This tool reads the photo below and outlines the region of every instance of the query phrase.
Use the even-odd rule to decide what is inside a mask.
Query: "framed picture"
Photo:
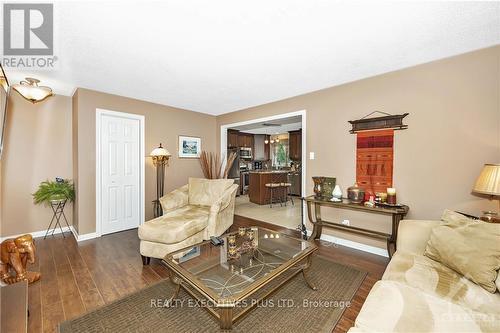
[[[199,158],[201,153],[201,138],[197,137],[183,136],[179,136],[179,140],[178,152],[179,158]]]

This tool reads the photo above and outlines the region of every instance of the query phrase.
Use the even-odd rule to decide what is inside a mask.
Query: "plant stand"
[[[53,215],[44,237],[44,239],[47,237],[51,229],[53,222],[55,221],[51,234],[53,236],[55,231],[57,227],[58,226],[64,238],[65,238],[64,232],[61,226],[60,222],[61,216],[63,217],[68,229],[70,228],[68,222],[64,213],[64,208],[67,202],[67,200],[59,200],[57,201],[52,201],[51,200],[50,205],[53,211]]]

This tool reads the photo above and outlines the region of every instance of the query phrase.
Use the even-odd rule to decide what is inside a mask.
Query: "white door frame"
[[[239,126],[252,124],[256,123],[282,119],[294,116],[301,116],[302,126],[301,144],[302,146],[302,161],[301,165],[302,169],[301,184],[301,196],[304,197],[306,196],[306,191],[307,159],[306,161],[307,153],[306,139],[307,135],[306,116],[307,113],[305,109],[297,111],[274,115],[266,117],[253,119],[235,123],[229,124],[221,125],[220,130],[220,142],[221,156],[227,156],[227,130],[230,128]],[[304,213],[302,217],[304,225],[306,225],[306,217]]]
[[[139,140],[140,138],[139,147],[139,154],[140,158],[139,165],[140,182],[139,187],[140,191],[139,198],[139,224],[142,225],[145,220],[145,117],[146,116],[97,108],[96,111],[96,229],[97,237],[102,237],[102,227],[101,204],[102,197],[101,156],[101,120],[103,115],[124,118],[128,119],[139,120]]]

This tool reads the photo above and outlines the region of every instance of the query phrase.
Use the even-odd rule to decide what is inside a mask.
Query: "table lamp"
[[[153,201],[154,209],[154,217],[158,217],[162,215],[162,209],[159,200],[164,194],[164,187],[165,167],[168,163],[169,157],[172,155],[164,148],[163,148],[161,142],[158,148],[153,149],[150,155],[153,160],[153,164],[155,165],[157,173],[157,193],[156,200]]]
[[[499,212],[500,210],[500,164],[485,164],[473,188],[473,192],[484,195],[490,196],[490,199],[495,199],[499,200]],[[485,212],[492,219],[489,221],[499,223],[500,219],[491,212]]]

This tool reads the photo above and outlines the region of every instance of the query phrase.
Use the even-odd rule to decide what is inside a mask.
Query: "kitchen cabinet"
[[[291,160],[294,161],[301,161],[302,155],[302,130],[297,130],[295,131],[290,131],[289,134],[289,155]]]
[[[288,181],[291,185],[289,190],[289,194],[297,196],[301,196],[301,172],[297,171],[295,172],[289,172],[288,175]]]
[[[227,135],[228,135],[227,142],[228,148],[235,148],[239,147],[239,145],[238,141],[239,135],[238,136],[239,131],[229,129]]]
[[[242,133],[240,132],[238,136],[238,146],[241,147],[253,148],[254,144],[254,141],[253,134],[246,133]]]

